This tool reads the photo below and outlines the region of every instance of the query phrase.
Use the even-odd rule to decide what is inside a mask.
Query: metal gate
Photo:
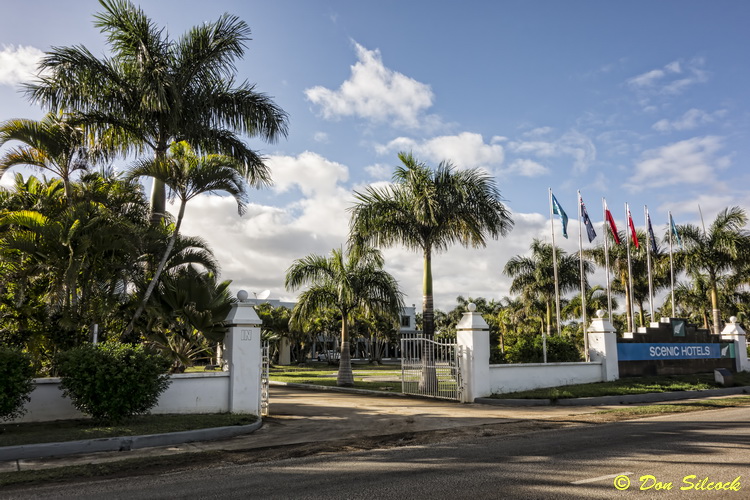
[[[261,349],[261,359],[262,363],[261,370],[261,416],[267,416],[269,413],[269,370],[270,366],[269,347],[269,343],[267,342],[262,342]]]
[[[455,400],[461,401],[462,385],[460,369],[461,346],[457,345],[456,340],[438,339],[434,340],[423,338],[421,333],[401,335],[402,393],[408,394]]]

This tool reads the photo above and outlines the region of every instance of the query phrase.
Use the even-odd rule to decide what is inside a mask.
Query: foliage
[[[31,362],[30,356],[16,349],[0,346],[0,420],[10,420],[21,416],[25,413],[24,404],[30,400],[29,395],[33,388],[33,381],[34,372]]]
[[[396,325],[403,305],[402,294],[395,279],[383,269],[384,261],[381,253],[374,248],[359,246],[346,253],[339,249],[334,249],[329,257],[311,255],[294,261],[287,272],[285,285],[288,290],[296,290],[305,285],[310,285],[300,296],[290,318],[293,327],[305,325],[305,319],[317,314],[324,313],[330,309],[336,309],[341,315],[341,353],[338,384],[342,386],[350,386],[354,383],[351,372],[350,343],[350,327],[356,313],[368,314],[378,314],[390,318]]]
[[[541,335],[533,336],[521,336],[512,345],[506,345],[504,360],[508,363],[539,363],[543,362],[543,339]],[[550,336],[546,338],[547,348],[547,362],[576,362],[581,361],[581,353],[575,342],[572,338],[561,336]]]
[[[423,333],[430,339],[435,334],[434,323],[432,276],[432,253],[446,250],[452,244],[459,243],[466,247],[485,247],[488,237],[495,239],[510,232],[513,224],[510,212],[502,202],[493,177],[478,169],[457,169],[448,161],[442,161],[435,170],[402,151],[398,156],[402,163],[393,173],[393,184],[383,188],[369,187],[362,193],[355,192],[357,203],[351,210],[351,240],[355,245],[364,244],[387,247],[402,244],[408,248],[422,253],[424,262],[423,298]]]
[[[61,386],[64,395],[70,398],[76,408],[96,419],[116,422],[132,416],[145,413],[157,404],[159,396],[171,383],[167,372],[171,363],[161,356],[150,353],[142,346],[134,346],[113,342],[108,342],[97,345],[85,344],[60,354],[57,361],[61,377]]]

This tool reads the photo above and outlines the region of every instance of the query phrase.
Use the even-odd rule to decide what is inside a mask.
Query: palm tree
[[[338,386],[353,386],[350,350],[350,326],[356,314],[377,314],[389,316],[396,322],[403,304],[403,296],[395,279],[383,269],[384,259],[378,250],[368,247],[358,247],[345,254],[341,249],[334,249],[329,257],[311,255],[295,261],[287,271],[285,285],[287,289],[294,291],[308,284],[308,289],[301,294],[291,316],[292,325],[300,325],[308,318],[332,308],[337,310],[341,315],[341,354],[337,382]]]
[[[535,238],[530,247],[532,253],[530,257],[520,256],[513,257],[507,262],[503,272],[513,279],[510,290],[513,293],[520,293],[526,301],[535,299],[543,302],[544,306],[546,327],[548,336],[552,335],[552,312],[555,299],[555,275],[553,265],[553,248],[551,244],[544,243]],[[575,289],[580,286],[580,262],[578,256],[566,254],[559,246],[556,250],[558,267],[557,272],[559,294],[564,294]],[[592,273],[592,264],[584,260],[584,274]]]
[[[495,239],[511,230],[513,222],[509,211],[503,204],[493,178],[479,169],[458,170],[448,161],[441,162],[435,170],[420,162],[410,153],[401,152],[398,156],[403,165],[397,167],[393,175],[393,184],[383,188],[368,187],[363,193],[355,192],[357,203],[351,209],[352,215],[350,226],[352,243],[363,242],[385,247],[401,244],[410,249],[422,252],[424,265],[423,290],[423,322],[424,336],[431,339],[434,335],[433,306],[432,253],[447,250],[451,244],[460,243],[466,247],[484,247],[488,236]]]
[[[72,203],[71,175],[76,171],[88,169],[90,157],[97,156],[84,146],[84,132],[82,127],[76,125],[67,117],[49,112],[42,120],[14,119],[3,122],[0,126],[0,147],[9,141],[19,141],[24,145],[8,149],[0,158],[0,177],[11,167],[19,165],[50,171],[62,179],[68,204]]]
[[[257,136],[272,142],[287,134],[287,115],[268,96],[255,91],[255,87],[246,81],[235,83],[235,61],[243,56],[250,32],[246,22],[225,13],[217,21],[196,26],[176,40],[171,39],[166,30],[155,25],[140,8],[125,0],[99,0],[105,11],[95,16],[95,24],[106,36],[113,55],[99,59],[83,46],[53,48],[40,62],[42,75],[37,82],[26,86],[27,96],[51,110],[69,109],[78,111],[82,120],[96,132],[99,142],[118,148],[124,153],[151,151],[156,160],[163,160],[172,144],[186,140],[201,153],[220,153],[234,158],[249,181],[267,180],[270,174],[261,157],[242,142],[240,135]],[[152,195],[152,220],[158,222],[165,212],[166,193],[162,179],[155,179]]]
[[[594,286],[586,288],[586,315],[590,318],[595,318],[596,311],[600,309],[606,311],[608,306],[608,302],[606,290],[598,284]],[[563,314],[568,317],[575,318],[582,318],[582,305],[581,296],[580,292],[570,299],[570,300],[563,310]],[[618,302],[613,297],[612,302],[612,308],[617,310]]]
[[[124,335],[129,334],[135,322],[143,311],[173,250],[183,220],[187,202],[202,193],[225,192],[233,196],[237,202],[239,214],[243,214],[246,195],[245,184],[242,174],[243,167],[233,158],[222,155],[197,156],[190,146],[184,141],[171,146],[169,156],[164,160],[149,160],[140,162],[128,174],[130,179],[148,176],[158,179],[170,188],[171,197],[179,199],[180,205],[174,228],[159,263],[129,326]],[[255,178],[253,184],[258,188],[267,182],[263,176]]]
[[[746,212],[738,206],[722,210],[707,230],[689,224],[677,227],[685,248],[683,252],[675,254],[676,263],[693,276],[704,275],[707,279],[711,302],[713,321],[713,333],[718,335],[720,331],[720,310],[718,282],[725,274],[746,264],[750,256],[750,233],[744,229],[748,221]]]

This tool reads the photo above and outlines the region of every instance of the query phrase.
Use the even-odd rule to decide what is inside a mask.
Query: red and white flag
[[[636,231],[631,214],[629,208],[628,210],[628,223],[630,230],[633,243],[636,249],[639,249],[639,243]]]
[[[605,210],[605,218],[609,225],[615,242],[618,246],[621,242],[619,238],[618,231],[614,220],[612,215],[607,206],[606,201],[604,202]]]

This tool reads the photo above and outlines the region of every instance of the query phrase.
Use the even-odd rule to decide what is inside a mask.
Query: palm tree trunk
[[[160,223],[164,217],[166,209],[166,189],[164,181],[152,178],[153,182],[152,186],[151,201],[151,223],[156,224]],[[166,156],[167,147],[165,142],[158,145],[155,152],[155,160],[158,161],[164,160]]]
[[[352,387],[354,383],[351,362],[349,333],[348,328],[347,313],[342,311],[342,323],[341,336],[342,340],[338,374],[337,377],[337,385],[344,387]]]
[[[178,216],[173,233],[170,237],[167,246],[141,302],[123,335],[127,338],[132,331],[137,320],[143,312],[164,269],[167,261],[174,247],[184,215],[186,206],[186,200],[181,200]]]
[[[434,315],[432,282],[431,263],[431,248],[427,248],[424,252],[423,287],[423,337],[425,340],[422,344],[422,372],[418,391],[429,394],[437,394],[438,386],[433,347],[430,341],[434,339]]]
[[[715,282],[711,285],[711,292],[710,292],[712,308],[713,324],[713,333],[719,336],[720,332],[720,312],[718,304],[718,293],[717,288]]]

